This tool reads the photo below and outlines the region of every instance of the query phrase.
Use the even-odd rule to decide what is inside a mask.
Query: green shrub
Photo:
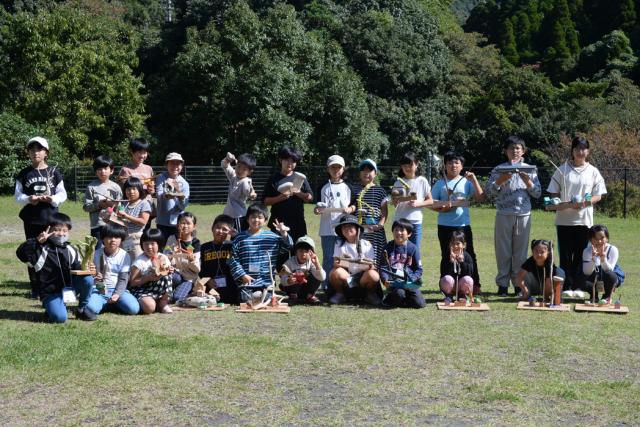
[[[623,181],[615,181],[606,183],[608,193],[603,198],[597,205],[597,209],[604,214],[611,217],[622,217],[624,214],[624,198],[625,194]],[[640,217],[640,186],[635,185],[627,182],[627,217]]]

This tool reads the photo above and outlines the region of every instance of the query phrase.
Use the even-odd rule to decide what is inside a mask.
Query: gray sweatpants
[[[515,285],[516,276],[527,257],[531,224],[529,214],[521,216],[496,214],[494,233],[495,253],[497,268],[496,284],[501,287],[509,287],[510,280]]]

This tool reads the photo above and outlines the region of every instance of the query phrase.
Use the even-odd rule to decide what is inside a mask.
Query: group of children
[[[116,184],[110,178],[116,168],[109,156],[99,155],[92,164],[97,178],[88,185],[83,206],[90,216],[91,235],[99,239],[89,276],[71,275],[69,271],[78,269],[79,255],[67,242],[72,221],[57,208],[67,198],[60,172],[46,163],[49,147],[47,140],[37,136],[26,143],[31,163],[16,178],[16,200],[26,205],[21,212],[27,241],[18,248],[18,257],[28,264],[33,297],[40,297],[51,321],[66,321],[63,290],[73,288],[78,294],[78,316],[89,321],[109,307],[127,314],[172,313],[171,303],[187,298],[198,278],[210,278],[207,287],[215,289],[225,304],[257,300],[279,274],[280,288],[292,303],[319,304],[316,291],[322,286],[331,304],[354,300],[373,305],[420,308],[426,306],[421,287],[422,266],[419,249],[422,233],[422,209],[429,206],[438,212],[438,235],[441,251],[440,288],[445,298],[454,299],[479,294],[481,289],[467,200],[480,200],[485,196],[476,176],[470,170],[461,176],[465,158],[454,152],[445,153],[443,177],[432,188],[421,174],[419,161],[413,153],[404,154],[391,195],[375,182],[379,167],[371,158],[358,164],[358,185],[348,185],[343,178],[346,167],[343,157],[334,154],[327,161],[328,182],[321,187],[314,213],[320,216],[320,234],[323,257],[321,266],[313,239],[307,233],[303,204],[314,199],[309,181],[295,170],[302,155],[291,147],[282,147],[278,154],[281,169],[268,180],[260,202],[251,202],[257,198],[250,177],[257,164],[252,154],[227,155],[220,164],[230,184],[224,213],[215,218],[211,228],[213,240],[202,244],[195,235],[197,218],[186,210],[189,202],[189,183],[180,175],[185,162],[179,153],[170,153],[165,157],[166,170],[158,175],[145,163],[150,145],[140,138],[130,143],[131,162],[120,170]],[[585,254],[584,284],[604,282],[603,295],[606,299],[620,282],[616,274],[618,250],[608,243],[607,227],[597,226]],[[551,242],[536,239],[531,246],[533,256],[524,262],[516,276],[510,273],[511,265],[499,266],[499,273],[514,281],[524,298],[542,291],[552,276],[563,276],[562,269],[550,270]],[[498,211],[516,216],[512,223],[528,232],[530,225],[518,217],[529,215],[528,197],[539,197],[540,187],[536,177],[523,173],[501,175],[489,182],[490,193],[510,189],[523,209],[510,207],[503,201],[514,199],[513,194],[498,195]],[[506,152],[511,163],[521,160],[525,145],[518,139],[507,141]],[[396,206],[392,227],[393,239],[387,242],[384,228],[388,214],[388,202]],[[149,228],[154,217],[158,228]]]

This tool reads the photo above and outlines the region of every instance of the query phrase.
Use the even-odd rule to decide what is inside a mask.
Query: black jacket
[[[81,261],[79,255],[75,249],[67,243],[62,246],[56,246],[49,242],[42,245],[33,237],[20,245],[16,251],[16,255],[21,261],[26,263],[35,270],[39,289],[40,297],[61,292],[65,286],[71,286],[72,282],[70,270],[81,268]]]

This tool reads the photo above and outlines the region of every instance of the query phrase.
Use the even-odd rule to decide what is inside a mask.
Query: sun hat
[[[338,220],[338,221],[334,227],[335,232],[338,237],[343,238],[342,229],[343,225],[351,224],[357,226],[360,230],[361,233],[364,230],[363,225],[359,224],[358,220],[355,216],[348,214],[343,214]]]
[[[166,155],[165,162],[174,161],[180,161],[184,163],[184,160],[180,154],[176,152],[172,152]]]

